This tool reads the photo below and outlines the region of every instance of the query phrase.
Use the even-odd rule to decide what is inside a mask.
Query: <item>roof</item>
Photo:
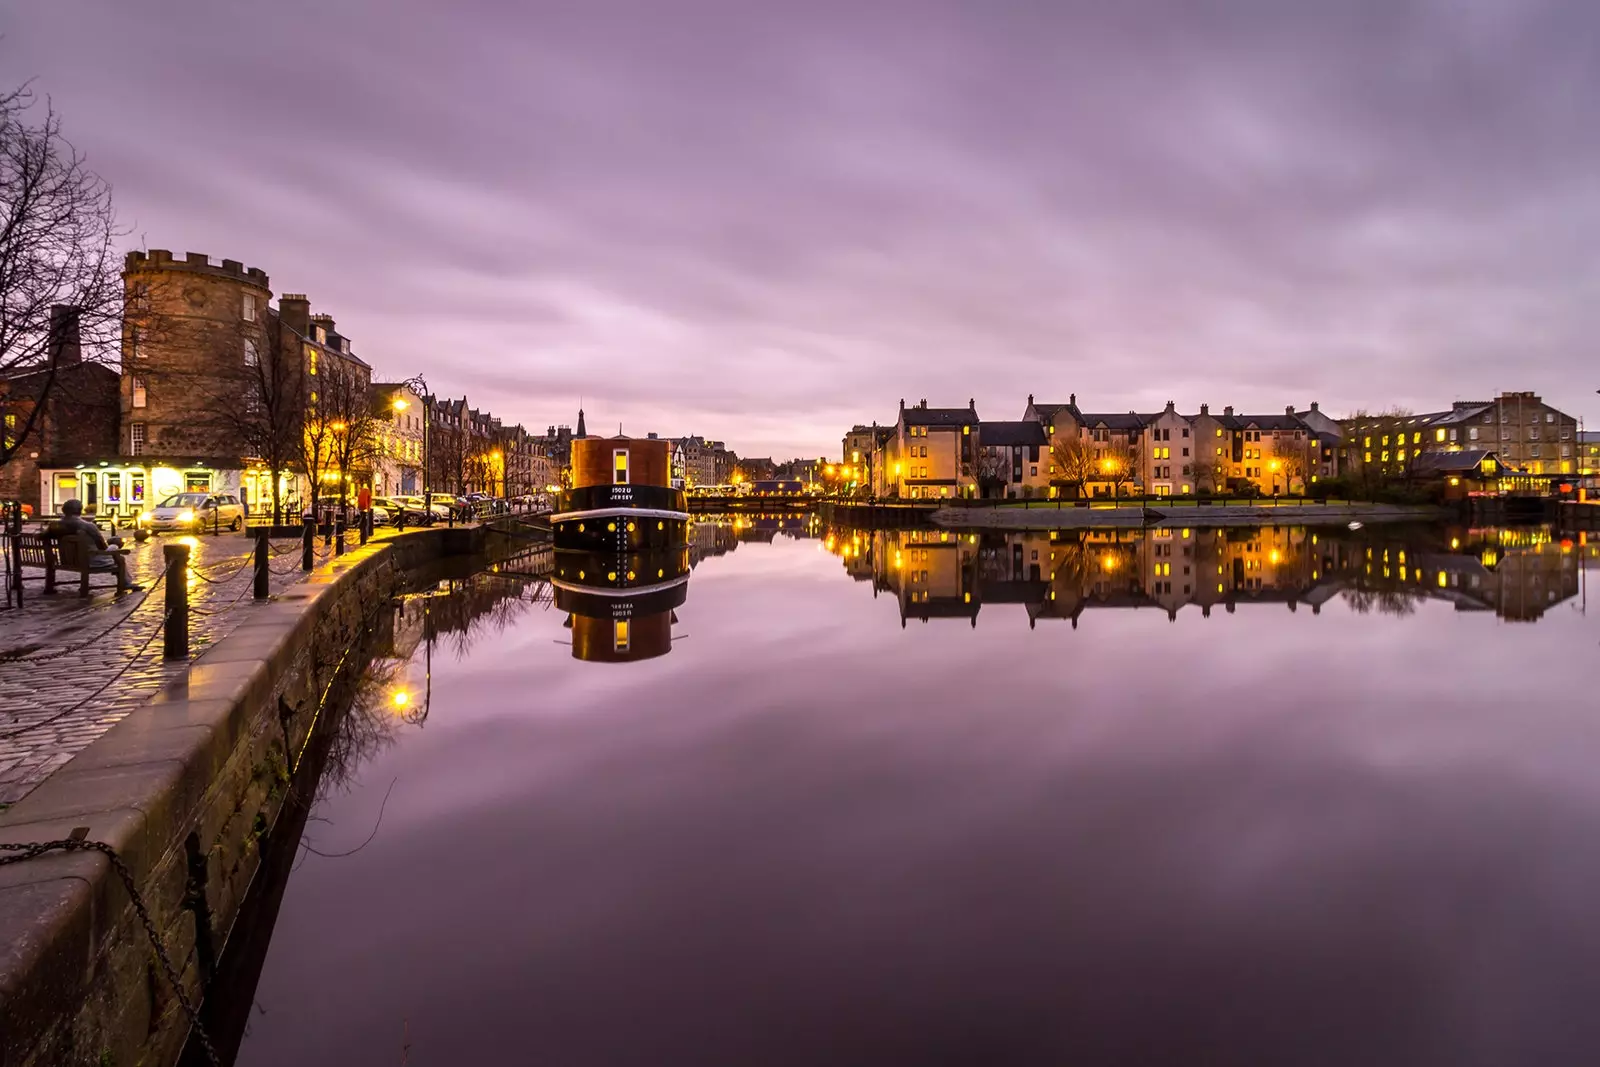
[[[1230,417],[1224,416],[1220,421],[1232,428],[1254,427],[1265,430],[1297,430],[1304,431],[1310,428],[1298,417],[1285,412],[1269,415],[1235,415]]]
[[[906,426],[933,426],[954,427],[980,424],[980,420],[974,408],[929,408],[919,405],[915,407],[906,407],[902,415]]]
[[[1030,420],[1018,421],[992,422],[988,421],[982,422],[979,428],[980,440],[983,445],[1045,445],[1048,439],[1043,427],[1040,423]]]
[[[1052,423],[1058,413],[1064,410],[1073,418],[1081,421],[1083,417],[1074,402],[1062,403],[1040,403],[1034,402],[1033,407],[1035,412],[1043,423]]]
[[[1083,413],[1078,416],[1083,425],[1092,428],[1102,427],[1115,430],[1142,430],[1146,424],[1147,418],[1134,412],[1126,413]]]
[[[1413,458],[1413,470],[1418,472],[1437,471],[1441,472],[1460,471],[1475,471],[1485,459],[1494,459],[1498,464],[1498,458],[1493,451],[1482,449],[1475,449],[1456,452],[1422,452]]]

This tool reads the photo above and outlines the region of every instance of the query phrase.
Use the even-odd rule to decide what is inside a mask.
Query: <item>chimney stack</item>
[[[975,398],[969,398],[969,410],[975,412]]]
[[[310,321],[309,300],[305,294],[296,294],[286,293],[280,296],[279,305],[279,318],[283,324],[303,337],[309,333]]]
[[[1319,402],[1313,400],[1310,404],[1309,408],[1312,413],[1320,413]]]
[[[1028,406],[1031,407],[1034,405],[1034,395],[1030,393],[1027,400]]]
[[[1075,392],[1070,394],[1069,395],[1069,404],[1075,407],[1076,405],[1076,396]]]
[[[1209,416],[1209,405],[1203,402],[1200,406],[1200,415],[1205,416]]]
[[[51,360],[58,366],[75,365],[81,363],[80,308],[73,305],[52,305],[50,309],[49,343]]]
[[[1225,417],[1233,417],[1234,413],[1234,409],[1232,405],[1229,405],[1224,407],[1224,413]]]
[[[1295,414],[1295,410],[1292,404],[1291,405],[1286,406],[1286,414],[1292,418]]]

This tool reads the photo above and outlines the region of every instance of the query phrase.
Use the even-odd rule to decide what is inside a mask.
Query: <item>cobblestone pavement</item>
[[[76,575],[63,575],[56,596],[43,596],[41,581],[26,582],[23,607],[0,611],[0,806],[14,803],[187,667],[185,661],[163,662],[161,631],[166,585],[156,583],[164,568],[161,537],[130,545],[129,566],[134,581],[146,587],[143,592],[116,595],[107,576],[97,574],[89,599],[78,598]],[[191,537],[191,574],[189,585],[191,658],[228,634],[246,618],[253,603],[252,540],[245,535]],[[301,580],[299,539],[272,540],[271,589],[275,594]],[[330,559],[333,549],[317,538],[317,563]],[[28,569],[24,577],[42,577],[42,572]]]

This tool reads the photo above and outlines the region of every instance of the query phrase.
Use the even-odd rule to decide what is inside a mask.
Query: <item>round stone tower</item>
[[[165,249],[128,253],[123,274],[128,314],[123,337],[122,454],[185,458],[215,464],[239,459],[243,446],[237,430],[229,431],[225,417],[197,418],[196,403],[228,408],[231,396],[245,387],[264,349],[271,291],[267,273],[226,258],[216,265],[203,253],[187,252],[181,260]]]

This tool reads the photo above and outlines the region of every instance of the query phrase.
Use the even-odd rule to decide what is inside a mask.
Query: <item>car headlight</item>
[[[144,522],[149,522],[152,520],[153,516],[152,512],[148,511],[142,511],[138,517],[139,521]]]
[[[180,523],[188,523],[194,521],[194,511],[185,509],[176,516],[176,521]]]

